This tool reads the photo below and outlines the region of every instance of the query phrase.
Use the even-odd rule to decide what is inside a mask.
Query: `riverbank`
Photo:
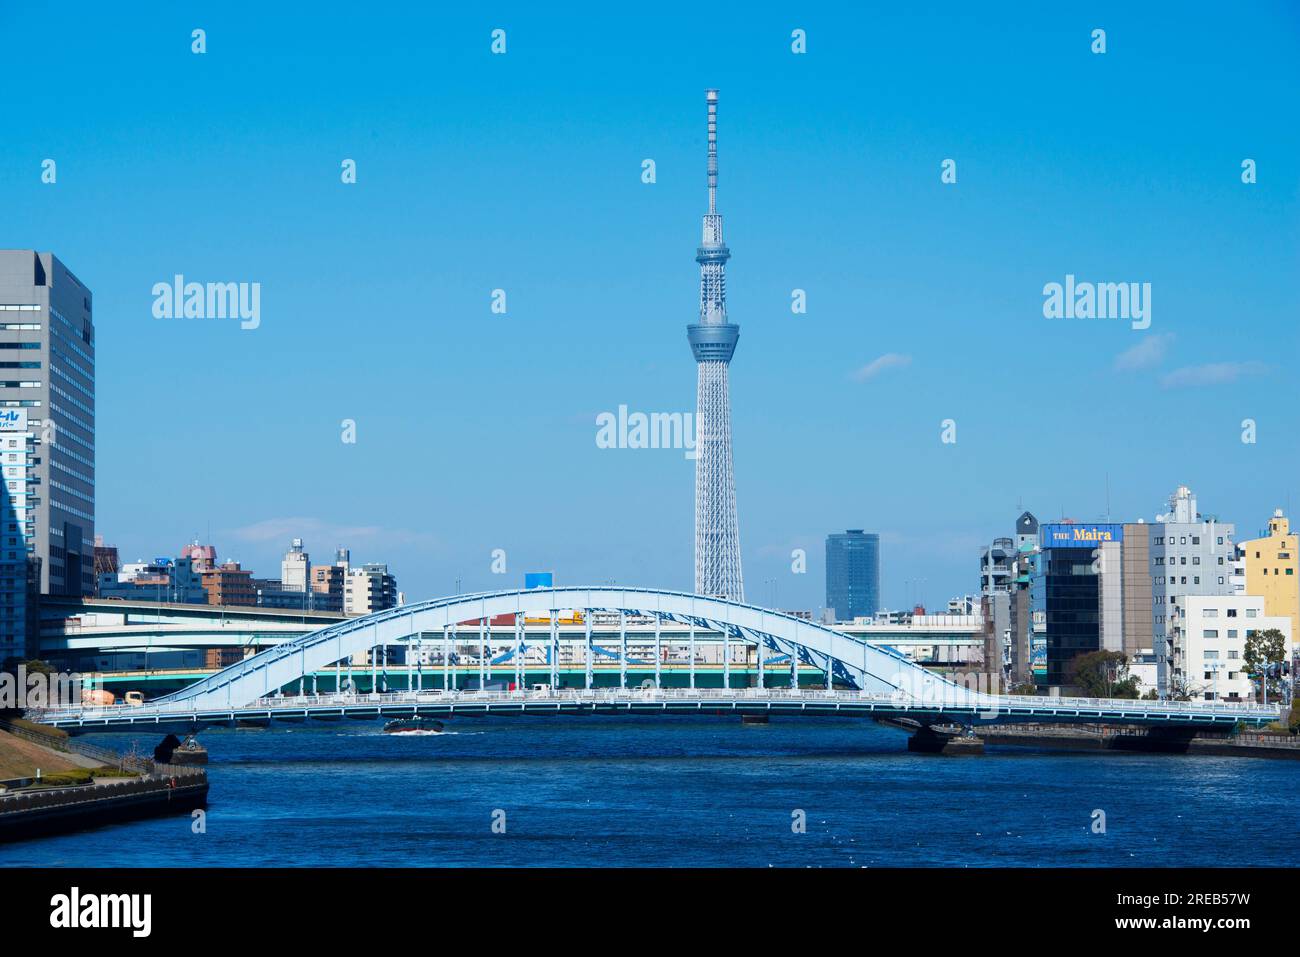
[[[1154,753],[1178,753],[1233,757],[1300,759],[1300,737],[1286,733],[1207,731],[1188,729],[1139,729],[1101,726],[1005,725],[981,729],[977,735],[985,744],[1070,750],[1105,750]]]
[[[0,843],[101,826],[105,824],[191,810],[205,806],[208,789],[207,774],[199,767],[165,765],[73,741],[59,731],[26,722],[0,722]]]

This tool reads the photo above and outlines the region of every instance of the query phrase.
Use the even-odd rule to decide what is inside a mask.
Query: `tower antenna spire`
[[[706,97],[708,120],[708,163],[707,167],[709,196],[709,214],[716,214],[716,197],[718,166],[717,155],[717,118],[718,90],[711,89],[706,92]]]

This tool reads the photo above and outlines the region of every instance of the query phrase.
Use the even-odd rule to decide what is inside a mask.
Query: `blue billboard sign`
[[[525,589],[546,588],[553,588],[553,572],[525,573]]]
[[[1123,524],[1079,524],[1062,523],[1040,525],[1040,544],[1042,548],[1057,548],[1072,547],[1077,548],[1096,547],[1107,542],[1119,542],[1123,540]]]

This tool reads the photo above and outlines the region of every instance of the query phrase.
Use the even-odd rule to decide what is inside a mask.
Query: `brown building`
[[[93,555],[95,583],[94,595],[98,596],[100,575],[106,573],[117,574],[120,567],[118,551],[117,547],[104,544],[102,536],[97,535],[95,539]]]
[[[312,566],[311,571],[311,590],[316,593],[332,596],[337,600],[337,607],[341,610],[344,596],[347,572],[347,567],[336,564],[325,566]]]
[[[205,665],[206,669],[218,670],[237,663],[242,659],[244,650],[237,648],[210,648],[205,650]]]
[[[1122,606],[1123,650],[1131,660],[1138,654],[1153,654],[1153,596],[1149,528],[1145,523],[1126,523],[1124,527],[1122,549]]]
[[[209,605],[234,605],[255,606],[257,602],[257,595],[252,579],[252,572],[241,568],[237,562],[228,561],[219,566],[202,574],[202,585],[206,593]]]

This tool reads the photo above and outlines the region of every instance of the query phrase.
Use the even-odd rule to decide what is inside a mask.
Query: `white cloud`
[[[1264,372],[1269,368],[1265,363],[1257,361],[1215,363],[1179,368],[1161,377],[1160,384],[1165,388],[1191,387],[1226,384],[1233,383],[1243,376]]]
[[[1114,362],[1115,371],[1133,371],[1158,365],[1163,361],[1175,337],[1172,333],[1145,335],[1139,343],[1118,355]]]
[[[875,359],[855,372],[852,377],[859,382],[872,379],[882,372],[891,368],[898,368],[905,367],[911,364],[911,356],[895,353],[887,353]]]

